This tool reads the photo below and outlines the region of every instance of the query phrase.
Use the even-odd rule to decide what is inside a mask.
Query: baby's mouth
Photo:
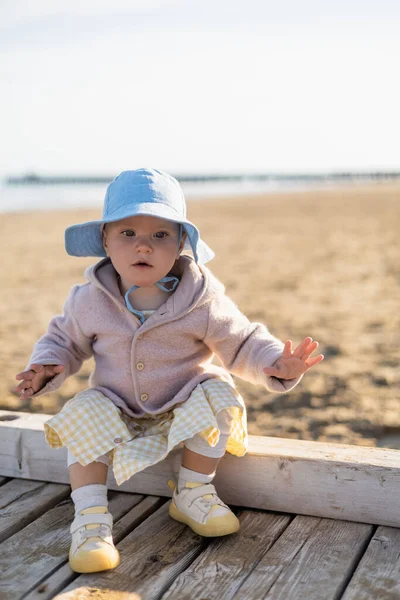
[[[133,264],[133,266],[143,268],[147,267],[151,267],[153,266],[144,261],[137,261],[137,262]]]

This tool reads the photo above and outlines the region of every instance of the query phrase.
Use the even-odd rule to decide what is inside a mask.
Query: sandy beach
[[[308,334],[319,341],[325,361],[305,375],[301,383],[289,395],[271,394],[261,387],[235,379],[248,407],[249,432],[253,434],[374,446],[400,447],[400,250],[398,233],[400,220],[400,184],[381,183],[376,185],[346,187],[327,190],[189,202],[189,217],[198,225],[205,240],[215,251],[217,257],[208,265],[224,283],[228,293],[250,320],[265,323],[272,333],[283,340],[290,338],[296,345]],[[83,270],[95,262],[95,258],[81,259],[70,257],[65,253],[63,242],[64,230],[69,224],[100,218],[101,210],[74,210],[66,212],[9,213],[0,215],[1,238],[2,290],[0,297],[1,358],[0,405],[2,409],[55,414],[70,397],[86,387],[93,362],[86,362],[79,374],[68,379],[58,392],[27,402],[21,402],[14,390],[16,373],[26,366],[34,343],[45,331],[52,316],[60,313],[71,286],[84,281]]]

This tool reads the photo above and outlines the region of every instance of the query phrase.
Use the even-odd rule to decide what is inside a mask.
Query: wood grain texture
[[[13,479],[2,486],[0,492],[0,543],[42,515],[49,509],[70,496],[70,487],[66,485],[39,482],[20,479]]]
[[[2,577],[0,584],[0,600],[16,600],[35,586],[39,584],[55,570],[67,562],[70,543],[70,537],[69,526],[73,519],[74,509],[71,500],[64,500],[23,529],[2,543],[0,557],[0,570]],[[115,492],[110,494],[110,510],[116,520],[120,518],[130,510],[133,499],[131,495]]]
[[[265,553],[234,598],[244,600],[259,600],[263,599],[274,600],[335,600],[339,598],[363,551],[374,529],[369,525],[326,519],[298,516],[290,524],[270,550]]]
[[[370,542],[367,549],[360,562],[341,600],[398,600],[400,597],[400,530],[386,527],[379,527]]]
[[[75,600],[79,599],[136,600],[180,600],[196,598],[226,600],[276,600],[397,600],[400,596],[400,530],[387,527],[376,528],[363,524],[301,516],[294,517],[251,510],[240,510],[241,530],[237,534],[223,538],[206,540],[198,536],[185,526],[172,520],[168,515],[168,502],[161,498],[110,492],[110,507],[114,515],[114,537],[121,553],[121,565],[115,570],[105,573],[81,576],[70,571],[67,561],[70,537],[68,529],[74,510],[70,501],[62,501],[0,545],[0,600]],[[32,492],[39,489],[40,483],[17,480],[16,487],[9,486],[3,499],[7,505],[17,504]]]
[[[149,496],[147,497],[132,495],[132,509],[115,523],[113,530],[113,535],[114,543],[117,545],[123,537],[127,535],[130,531],[144,520],[164,503],[165,499]],[[71,570],[68,563],[58,569],[47,578],[45,579],[28,594],[24,596],[24,600],[50,600],[79,576]],[[126,560],[123,555],[120,560]]]
[[[163,596],[163,600],[192,600],[193,598],[222,599],[232,598],[265,553],[275,542],[291,521],[289,516],[264,513],[253,511],[243,511],[238,515],[241,523],[241,529],[237,534],[212,540],[202,554],[183,572],[179,576]]]
[[[116,569],[102,573],[85,575],[79,577],[57,596],[57,600],[83,600],[96,598],[96,600],[136,599],[147,600],[160,598],[174,580],[194,559],[202,550],[205,544],[204,540],[184,525],[173,520],[168,516],[168,502],[123,539],[117,547],[124,558]]]
[[[400,451],[382,448],[371,448],[285,439],[249,436],[249,453],[240,459],[227,454],[220,463],[215,480],[216,486],[223,500],[229,504],[253,508],[391,526],[400,527],[400,503],[392,501],[400,488]],[[16,413],[20,418],[9,421],[0,421],[0,475],[64,483],[68,481],[66,462],[66,449],[53,450],[46,445],[43,434],[43,424],[49,416]],[[110,489],[166,496],[172,495],[166,484],[167,479],[176,476],[181,460],[180,449],[174,451],[163,461],[135,475],[118,489],[111,474],[108,482]]]

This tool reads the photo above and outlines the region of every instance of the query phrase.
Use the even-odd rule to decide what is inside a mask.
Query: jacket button
[[[137,337],[138,339],[142,339],[143,338],[143,334],[141,332]]]
[[[123,442],[123,439],[119,437],[115,437],[117,438],[114,438],[114,443],[119,444]]]
[[[144,368],[144,364],[142,362],[138,362],[136,365],[137,370],[143,370]]]
[[[141,400],[144,402],[148,400],[148,395],[147,393],[143,393],[141,396]]]

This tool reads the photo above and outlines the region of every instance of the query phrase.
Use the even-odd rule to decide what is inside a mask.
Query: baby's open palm
[[[311,337],[308,337],[292,351],[292,340],[287,340],[285,344],[282,356],[270,367],[263,368],[263,371],[268,375],[283,379],[292,379],[297,378],[311,368],[323,360],[324,356],[321,354],[315,357],[309,358],[312,353],[319,345],[317,341],[313,341]]]
[[[16,374],[16,380],[22,380],[20,384],[16,387],[16,392],[20,393],[21,400],[25,400],[29,398],[44,387],[48,381],[58,374],[63,372],[65,368],[64,365],[48,365],[32,364],[27,371]]]

